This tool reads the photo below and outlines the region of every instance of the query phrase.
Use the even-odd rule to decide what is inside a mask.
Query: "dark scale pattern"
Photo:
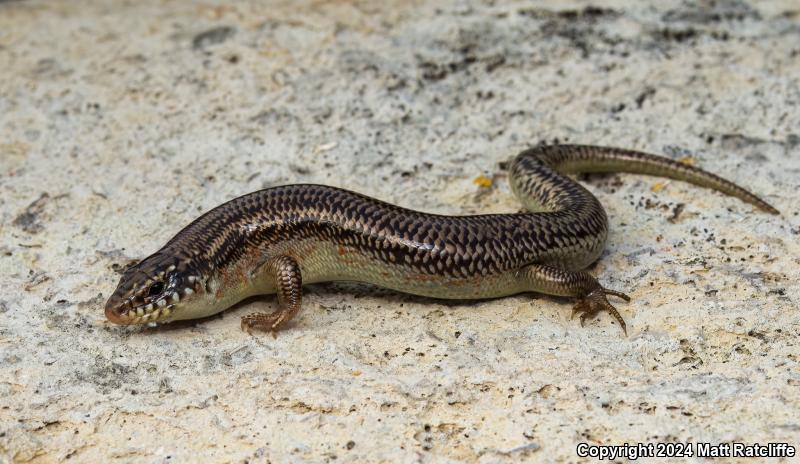
[[[520,268],[529,263],[553,263],[569,268],[582,268],[594,261],[602,251],[607,234],[607,217],[599,201],[588,190],[557,171],[606,171],[608,164],[627,172],[649,173],[687,180],[724,191],[769,210],[769,206],[748,192],[710,173],[661,157],[625,150],[569,145],[529,149],[517,156],[511,166],[511,185],[525,206],[538,213],[465,216],[445,216],[422,213],[382,202],[360,194],[327,186],[297,184],[262,190],[232,200],[206,213],[177,234],[159,253],[174,256],[192,265],[202,273],[225,267],[247,254],[267,250],[279,242],[312,238],[354,247],[376,260],[405,265],[423,273],[453,277],[494,274]]]
[[[246,254],[268,249],[280,242],[312,238],[352,247],[378,260],[410,266],[423,273],[464,277],[472,274],[466,269],[483,269],[489,273],[517,268],[533,258],[535,251],[507,245],[508,236],[527,243],[540,243],[526,230],[535,232],[538,228],[533,224],[521,229],[519,224],[534,218],[530,215],[495,215],[464,217],[435,216],[404,209],[351,192],[319,185],[292,185],[260,191],[234,200],[211,211],[180,232],[160,253],[173,253],[178,256],[190,255],[204,267],[202,271],[224,268]]]
[[[282,311],[273,315],[251,315],[247,327],[279,327],[299,310],[300,283],[332,275],[428,295],[452,298],[496,296],[525,290],[579,297],[576,310],[583,313],[582,319],[601,310],[611,311],[625,328],[619,313],[604,299],[606,294],[623,295],[604,288],[591,276],[580,271],[601,255],[608,232],[607,215],[598,200],[587,189],[563,174],[579,172],[626,172],[656,175],[686,181],[730,194],[776,215],[777,210],[747,191],[706,171],[659,156],[622,149],[586,146],[561,145],[532,148],[519,154],[510,165],[511,188],[530,213],[465,216],[442,216],[409,210],[345,190],[319,185],[290,185],[262,190],[231,200],[199,217],[176,235],[163,248],[126,273],[105,309],[109,319],[131,321],[118,314],[138,309],[132,302],[155,280],[202,282],[215,299],[194,306],[170,317],[183,318],[216,312],[251,293],[255,284],[278,292]],[[267,275],[268,285],[254,277]],[[125,300],[128,309],[115,309]],[[266,264],[281,269],[259,269]],[[161,295],[149,299],[158,303]]]
[[[622,164],[614,170],[649,173],[694,181],[732,194],[763,207],[765,203],[738,187],[709,173],[660,157],[624,150],[577,146],[536,147],[521,153],[511,165],[511,181],[514,191],[528,208],[547,212],[507,215],[443,216],[417,212],[379,201],[360,194],[322,185],[290,185],[258,191],[232,200],[206,213],[177,234],[160,252],[194,264],[200,273],[222,268],[256,250],[264,250],[281,241],[316,238],[354,247],[375,259],[409,266],[422,273],[460,277],[498,273],[536,262],[554,262],[578,269],[592,262],[601,252],[608,231],[606,213],[591,192],[557,171],[604,171],[607,164]]]

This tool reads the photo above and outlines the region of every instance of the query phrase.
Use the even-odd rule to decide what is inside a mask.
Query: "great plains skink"
[[[271,314],[255,313],[242,317],[242,328],[277,332],[301,310],[302,284],[329,281],[360,281],[416,295],[448,299],[494,298],[528,291],[576,298],[573,315],[580,314],[581,322],[603,310],[611,313],[626,333],[625,321],[605,297],[609,294],[629,301],[628,295],[604,287],[583,269],[598,259],[606,243],[608,224],[606,213],[596,197],[564,174],[590,172],[625,172],[654,175],[681,180],[727,193],[775,215],[779,212],[764,201],[735,184],[693,166],[655,155],[622,149],[574,145],[554,145],[528,149],[517,155],[508,169],[512,189],[529,213],[462,216],[437,215],[410,210],[342,189],[319,185],[288,185],[260,190],[234,199],[207,212],[180,231],[159,250],[126,270],[104,309],[107,319],[118,324],[156,323],[205,317],[219,312],[252,295],[277,293],[278,310]]]

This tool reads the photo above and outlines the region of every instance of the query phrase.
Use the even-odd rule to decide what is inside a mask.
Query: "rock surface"
[[[1,1],[0,14],[0,462],[106,462],[111,458],[135,462],[251,461],[256,462],[456,462],[575,461],[577,443],[607,444],[677,441],[800,442],[800,286],[800,204],[800,8],[796,1],[577,1],[297,2]],[[607,207],[612,228],[606,253],[591,270],[605,285],[632,293],[633,303],[618,306],[630,325],[627,339],[607,314],[580,328],[566,300],[528,295],[478,302],[441,302],[348,283],[307,286],[304,310],[290,329],[277,336],[248,336],[238,329],[241,314],[273,307],[274,300],[255,301],[206,321],[156,328],[123,328],[106,323],[101,308],[126,264],[152,252],[201,212],[243,193],[283,183],[316,182],[349,188],[408,207],[446,214],[517,211],[501,163],[524,147],[555,140],[636,148],[694,161],[757,192],[783,212],[776,218],[718,193],[641,176],[615,175],[583,179]]]

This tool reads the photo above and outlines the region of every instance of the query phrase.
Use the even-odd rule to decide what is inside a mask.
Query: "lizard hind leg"
[[[577,301],[573,308],[572,317],[579,313],[582,327],[587,318],[591,319],[602,311],[607,311],[616,319],[624,333],[627,337],[626,323],[615,307],[608,302],[606,295],[616,296],[626,301],[630,301],[630,297],[622,292],[605,288],[591,275],[582,271],[571,271],[540,264],[531,264],[522,269],[522,274],[528,290],[551,295],[576,297]]]
[[[302,278],[299,265],[294,259],[288,256],[280,256],[266,263],[267,270],[266,277],[274,279],[279,309],[272,313],[253,313],[243,316],[241,320],[241,326],[243,330],[249,333],[253,330],[272,332],[273,336],[279,330],[298,313],[301,307],[302,295]]]

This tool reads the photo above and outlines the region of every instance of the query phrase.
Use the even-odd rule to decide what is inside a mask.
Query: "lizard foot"
[[[265,332],[270,332],[273,336],[273,338],[277,338],[276,333],[280,330],[281,326],[286,320],[286,312],[279,310],[271,314],[265,313],[253,313],[246,315],[241,318],[241,329],[251,335],[253,330]]]
[[[607,311],[616,319],[624,333],[627,337],[626,323],[615,307],[608,302],[606,295],[611,295],[619,297],[627,302],[630,301],[630,297],[624,293],[608,289],[598,286],[598,287],[579,299],[573,307],[571,319],[577,314],[580,314],[580,318],[581,326],[583,326],[586,319],[593,319],[600,311]]]

